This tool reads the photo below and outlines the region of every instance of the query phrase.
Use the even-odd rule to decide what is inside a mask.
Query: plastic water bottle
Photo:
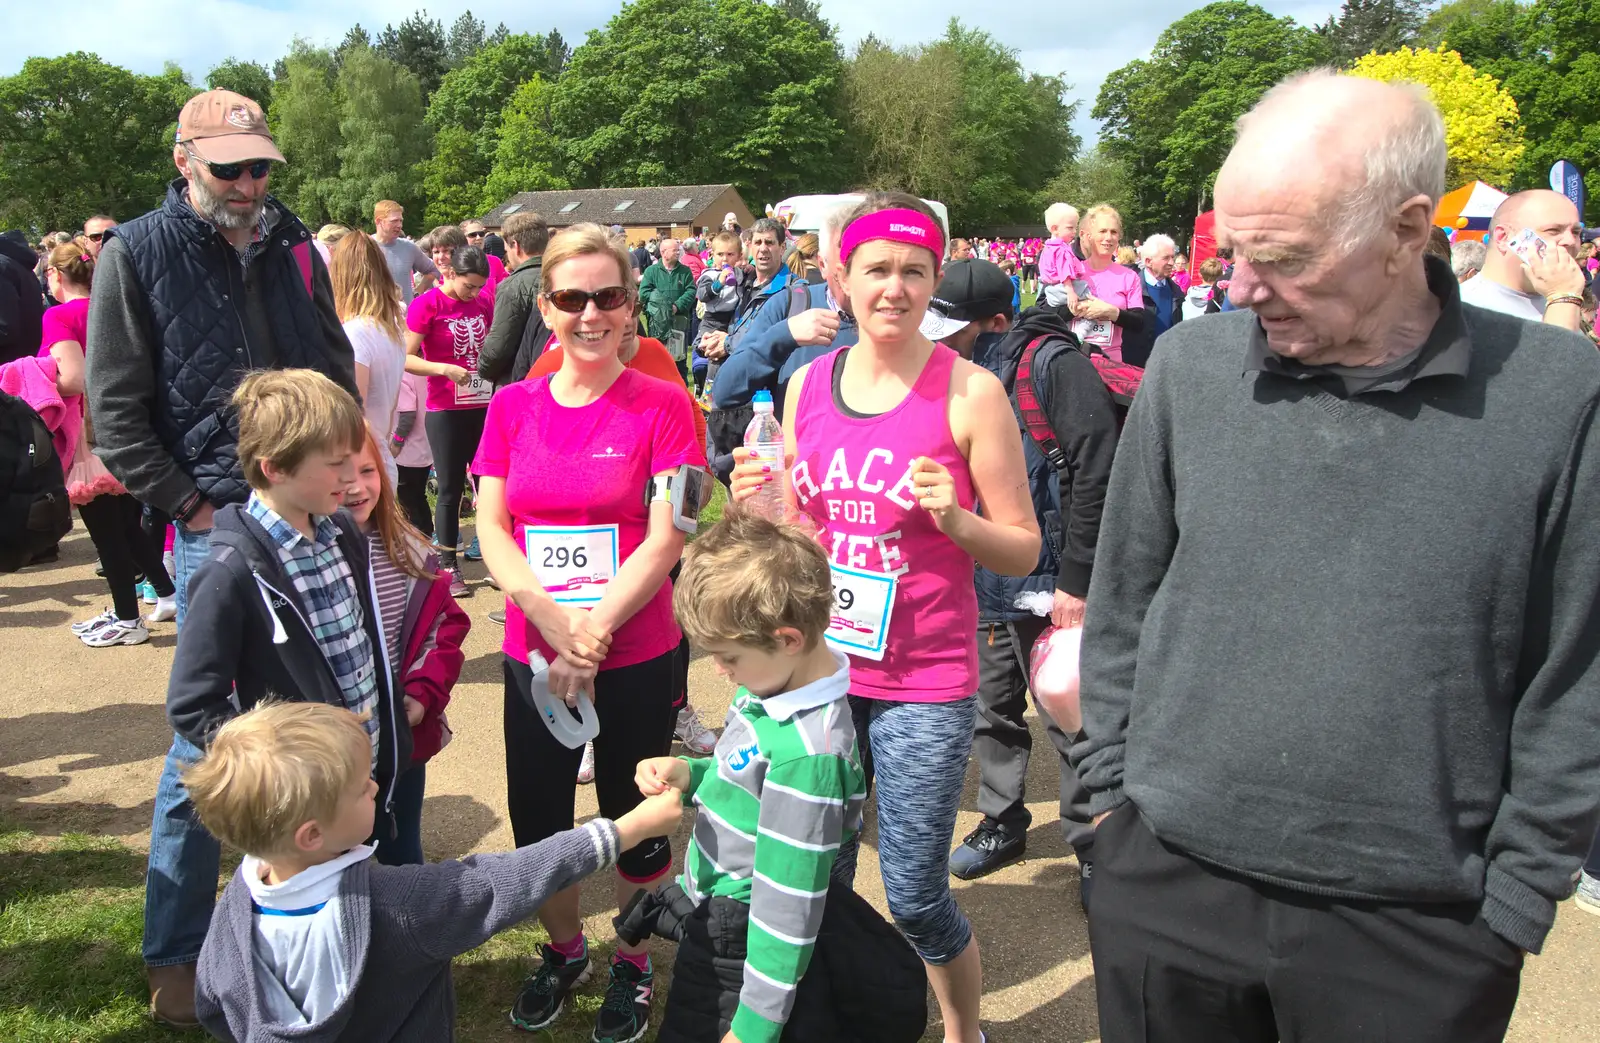
[[[781,519],[785,512],[783,480],[785,448],[783,431],[774,414],[774,404],[770,392],[763,390],[756,393],[752,403],[754,415],[744,434],[744,445],[750,452],[750,458],[772,465],[771,479],[746,504],[748,508],[774,520]]]

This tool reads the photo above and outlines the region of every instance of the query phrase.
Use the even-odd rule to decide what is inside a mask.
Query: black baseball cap
[[[1014,289],[1010,279],[996,264],[980,259],[970,259],[947,263],[921,327],[922,333],[932,341],[940,341],[962,329],[971,322],[999,314],[1011,315]]]

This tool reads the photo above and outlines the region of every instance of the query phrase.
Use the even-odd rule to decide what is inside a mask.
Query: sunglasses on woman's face
[[[270,172],[272,159],[259,159],[241,163],[213,163],[203,160],[197,155],[191,152],[191,159],[205,167],[211,175],[219,180],[229,182],[237,181],[247,169],[253,179],[260,180],[266,178]]]
[[[626,305],[630,298],[628,290],[621,286],[611,286],[592,292],[576,289],[564,289],[552,291],[544,295],[555,308],[564,312],[576,314],[584,311],[591,299],[601,311],[614,311]]]

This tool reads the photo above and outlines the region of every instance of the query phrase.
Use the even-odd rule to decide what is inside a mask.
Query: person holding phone
[[[507,598],[504,646],[504,720],[509,815],[518,847],[572,828],[581,751],[557,740],[534,707],[531,690],[538,674],[552,693],[573,703],[582,694],[592,699],[601,730],[594,741],[596,790],[602,814],[615,819],[643,800],[633,780],[638,761],[668,754],[673,736],[676,666],[681,634],[672,614],[670,572],[681,556],[686,533],[674,520],[673,487],[706,464],[685,387],[646,375],[619,358],[636,310],[636,291],[628,255],[599,225],[579,224],[556,235],[544,255],[539,303],[541,314],[563,348],[560,369],[503,388],[490,404],[473,470],[479,477],[479,538],[485,562]],[[512,1023],[530,1032],[556,1021],[571,990],[591,973],[576,885],[552,897],[538,912],[552,942],[541,947],[543,963],[522,989],[511,1010]],[[619,943],[593,1038],[610,1041],[640,1038],[649,1020],[652,971],[646,948]],[[621,855],[615,887],[619,906],[668,874],[673,859],[668,837],[657,837]]]
[[[1461,302],[1536,322],[1543,322],[1577,332],[1581,330],[1581,313],[1586,277],[1576,259],[1582,224],[1576,206],[1565,195],[1546,189],[1536,189],[1514,194],[1501,203],[1491,220],[1491,238],[1480,274],[1460,285]]]

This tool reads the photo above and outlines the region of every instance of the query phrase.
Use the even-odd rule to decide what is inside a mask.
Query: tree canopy
[[[1216,172],[1232,143],[1234,122],[1272,86],[1291,75],[1326,61],[1329,52],[1321,35],[1242,0],[1220,0],[1178,19],[1160,35],[1150,58],[1133,61],[1110,74],[1100,89],[1092,115],[1104,121],[1100,146],[1105,155],[1124,164],[1133,183],[1129,211],[1122,216],[1129,227],[1180,232],[1204,209]]]
[[[29,58],[18,73],[0,80],[0,228],[77,229],[86,217],[101,211],[125,218],[149,210],[163,196],[167,182],[177,176],[172,157],[176,114],[194,89],[172,69],[160,77],[137,75],[81,51],[55,58]]]
[[[1445,50],[1442,44],[1438,50],[1402,48],[1392,53],[1366,55],[1357,61],[1352,71],[1357,75],[1384,81],[1406,81],[1424,85],[1444,118],[1449,162],[1446,179],[1452,187],[1476,179],[1495,184],[1509,184],[1524,151],[1516,102],[1493,77],[1474,71],[1457,52]]]
[[[870,38],[861,44],[845,72],[844,106],[852,150],[864,184],[878,188],[899,188],[946,203],[954,225],[968,226],[1036,219],[1036,194],[1077,152],[1080,144],[1070,125],[1077,106],[1064,100],[1068,86],[1058,77],[1024,73],[1016,54],[983,32],[966,28],[952,19],[943,38],[933,44],[896,49]]]
[[[733,183],[755,204],[803,189],[822,191],[840,187],[837,154],[844,132],[835,111],[843,64],[836,49],[810,22],[754,0],[639,0],[623,8],[603,30],[591,32],[553,88],[552,130],[563,143],[572,180],[579,185],[643,185]]]

